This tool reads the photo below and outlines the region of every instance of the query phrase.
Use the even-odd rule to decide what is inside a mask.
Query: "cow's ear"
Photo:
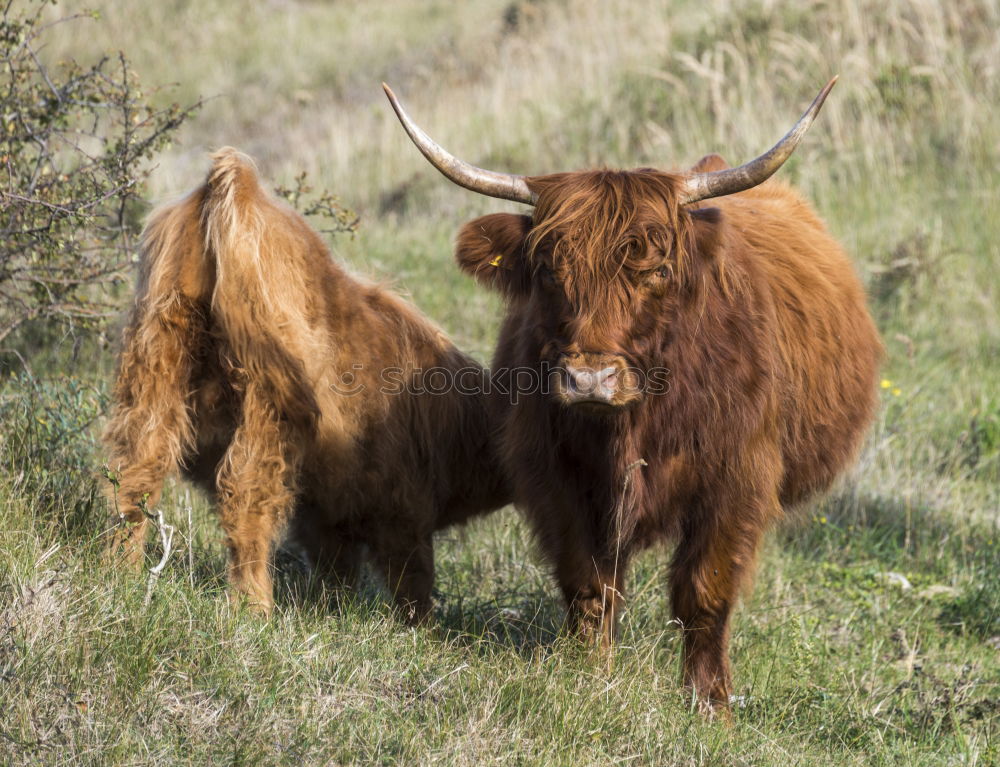
[[[722,213],[719,208],[713,207],[689,209],[688,214],[692,222],[691,237],[694,251],[704,260],[709,261],[714,260],[721,248],[724,235],[724,222]]]
[[[692,166],[691,171],[701,173],[722,170],[730,167],[723,157],[715,153],[711,153],[703,157],[696,163]]]
[[[460,268],[485,286],[493,288],[508,296],[527,294],[530,287],[530,276],[524,253],[525,241],[532,226],[532,219],[528,216],[504,213],[484,216],[465,224],[460,231],[456,243],[455,255]]]

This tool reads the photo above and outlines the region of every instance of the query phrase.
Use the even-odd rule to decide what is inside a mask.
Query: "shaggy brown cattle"
[[[533,215],[494,214],[467,223],[457,238],[456,256],[461,268],[505,296],[507,309],[494,361],[494,370],[529,370],[549,385],[524,393],[501,416],[501,450],[516,496],[554,570],[577,630],[608,645],[614,638],[629,561],[635,552],[661,539],[677,541],[670,572],[671,607],[684,632],[683,680],[704,704],[726,707],[732,690],[727,648],[729,618],[741,590],[749,580],[763,531],[786,509],[826,488],[853,459],[874,412],[881,345],[851,263],[806,201],[784,183],[762,183],[788,158],[834,84],[831,80],[793,130],[769,152],[739,169],[710,154],[688,173],[600,170],[531,177],[511,176],[468,166],[439,148],[407,117],[387,87],[389,98],[411,138],[434,165],[454,182],[485,194],[534,205]]]
[[[273,601],[268,562],[277,537],[291,516],[293,532],[323,573],[350,582],[367,548],[411,619],[421,620],[429,610],[433,575],[432,532],[504,505],[508,494],[489,443],[490,429],[482,367],[457,349],[440,330],[388,289],[353,278],[332,261],[320,239],[298,214],[269,198],[261,188],[251,160],[231,148],[216,153],[206,183],[183,200],[155,212],[144,234],[137,298],[125,335],[114,393],[115,409],[104,438],[121,485],[113,501],[122,523],[113,542],[134,563],[141,557],[147,526],[141,500],[156,504],[164,477],[177,469],[215,496],[230,555],[229,576],[234,591],[266,611]],[[421,371],[430,370],[465,383],[463,392],[421,393]]]

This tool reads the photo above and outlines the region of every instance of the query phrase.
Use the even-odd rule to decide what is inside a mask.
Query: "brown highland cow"
[[[765,181],[790,155],[833,85],[831,80],[792,131],[770,151],[742,167],[732,168],[712,154],[688,172],[598,170],[522,178],[467,165],[440,148],[407,116],[387,87],[387,93],[407,132],[428,159],[452,181],[480,193],[532,205],[531,215],[494,214],[467,223],[457,238],[456,257],[461,268],[505,297],[507,309],[494,360],[495,370],[533,371],[543,385],[520,395],[499,417],[501,455],[513,483],[515,501],[524,511],[555,574],[577,629],[608,646],[614,638],[632,554],[658,541],[675,541],[669,588],[674,615],[684,630],[683,680],[704,706],[726,709],[731,693],[728,642],[730,616],[742,588],[749,583],[762,533],[785,510],[824,490],[852,462],[874,413],[881,346],[851,262],[807,202],[787,184]]]
[[[207,182],[184,199],[154,213],[144,233],[136,302],[125,332],[114,395],[115,409],[105,435],[110,467],[121,476],[114,503],[120,524],[112,544],[132,563],[140,560],[148,527],[141,499],[151,508],[158,500],[164,478],[177,469],[215,497],[229,552],[229,578],[234,591],[265,611],[273,604],[269,563],[275,543],[288,522],[320,573],[350,583],[366,550],[412,621],[422,619],[430,609],[433,574],[432,532],[502,506],[509,496],[489,444],[491,432],[481,366],[457,349],[439,329],[388,289],[353,278],[331,260],[327,249],[301,216],[263,192],[251,159],[228,147],[215,154]],[[431,369],[462,382],[462,391],[421,393],[421,371]]]

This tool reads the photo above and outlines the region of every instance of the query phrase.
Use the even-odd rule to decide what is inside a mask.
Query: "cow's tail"
[[[225,340],[241,378],[275,408],[280,419],[302,427],[313,425],[320,410],[306,371],[307,360],[317,358],[316,333],[307,318],[307,301],[317,288],[306,281],[309,244],[304,223],[296,213],[274,203],[260,184],[254,163],[249,157],[229,147],[216,151],[206,183],[201,218],[205,248],[215,274],[211,305],[212,316],[224,331]]]
[[[145,513],[158,499],[164,478],[189,460],[197,445],[193,415],[195,388],[226,381],[220,396],[233,398],[232,409],[252,409],[286,431],[303,425],[314,426],[320,409],[304,368],[312,333],[305,319],[307,288],[303,261],[307,256],[299,216],[271,202],[260,184],[251,159],[228,147],[216,153],[206,183],[182,200],[157,210],[143,232],[136,300],[123,334],[111,416],[104,434],[109,466],[115,476],[107,491],[115,514],[132,524],[115,536],[134,562],[140,554]]]

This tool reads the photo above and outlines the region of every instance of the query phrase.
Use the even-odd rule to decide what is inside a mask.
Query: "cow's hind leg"
[[[273,549],[294,505],[294,481],[299,463],[298,454],[270,401],[251,385],[244,397],[240,423],[220,465],[217,478],[220,517],[229,553],[229,577],[232,599],[246,598],[254,609],[269,612],[272,606],[272,582],[270,570]]]
[[[373,546],[375,563],[384,575],[387,586],[392,593],[404,619],[411,624],[419,624],[428,620],[432,607],[432,591],[434,579],[434,565],[432,531],[410,521],[398,521],[398,524],[386,524],[379,532]]]
[[[304,550],[314,575],[328,586],[337,590],[353,587],[357,584],[363,560],[362,544],[347,525],[328,521],[322,506],[308,501],[300,501],[291,524],[291,537]]]
[[[168,472],[160,468],[158,461],[143,462],[123,468],[122,461],[112,460],[109,465],[116,467],[111,469],[110,479],[114,484],[111,495],[110,535],[106,552],[107,561],[119,560],[132,568],[138,568],[142,561],[149,525],[146,511],[158,502],[164,477]]]
[[[192,444],[193,434],[188,398],[196,351],[202,344],[204,318],[195,303],[178,294],[169,294],[136,311],[126,332],[113,394],[114,410],[104,434],[104,441],[108,449],[112,484],[107,491],[113,528],[107,553],[134,566],[141,563],[148,525],[146,511],[153,508],[159,500],[164,479],[176,470]]]

